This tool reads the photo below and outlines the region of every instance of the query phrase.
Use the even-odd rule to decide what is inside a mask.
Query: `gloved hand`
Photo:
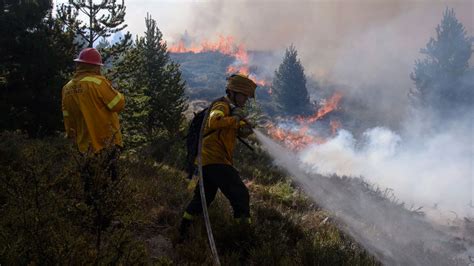
[[[247,115],[247,112],[242,108],[237,107],[232,110],[231,115],[235,117],[238,121],[239,122],[245,119]]]
[[[253,129],[252,129],[251,125],[246,123],[245,125],[241,126],[238,130],[238,136],[246,138],[247,137],[253,133]]]

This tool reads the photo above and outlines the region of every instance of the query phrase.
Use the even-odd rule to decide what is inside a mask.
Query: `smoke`
[[[144,31],[144,17],[147,12],[156,19],[166,41],[171,44],[182,39],[184,33],[188,33],[185,39],[190,38],[197,43],[206,40],[216,40],[218,35],[235,37],[236,43],[243,43],[249,51],[265,51],[271,53],[266,60],[264,56],[251,57],[249,64],[257,66],[258,76],[269,79],[282,60],[284,51],[290,44],[295,44],[307,76],[317,80],[324,87],[331,85],[344,93],[346,99],[350,99],[367,109],[374,119],[391,128],[398,128],[409,112],[408,92],[414,86],[409,76],[413,69],[415,60],[421,57],[420,51],[435,33],[435,27],[441,22],[442,14],[446,7],[454,8],[457,17],[464,25],[468,34],[474,35],[474,2],[469,0],[388,0],[384,1],[362,0],[316,0],[312,1],[302,0],[287,1],[273,0],[219,0],[197,1],[184,0],[176,1],[158,1],[126,0],[127,10],[126,20],[130,31],[134,34],[142,35]],[[67,0],[58,0],[59,4]]]
[[[357,102],[369,111],[374,118],[390,128],[398,128],[400,124],[409,113],[408,93],[413,84],[409,77],[413,69],[415,60],[421,57],[420,51],[435,33],[435,28],[441,20],[443,12],[447,6],[455,9],[458,18],[465,26],[468,33],[474,32],[473,19],[474,1],[408,1],[402,0],[380,1],[357,0],[343,1],[242,1],[212,1],[196,4],[185,28],[191,33],[204,39],[212,39],[221,34],[229,34],[235,37],[237,41],[244,43],[249,50],[282,51],[293,43],[296,47],[307,75],[325,84],[336,84],[336,89],[343,92],[346,98]],[[277,68],[282,59],[281,56],[264,63],[257,64],[268,73]]]
[[[275,164],[287,170],[292,178],[321,206],[331,211],[338,221],[344,223],[340,227],[348,233],[386,265],[440,265],[467,264],[474,255],[474,205],[474,143],[472,138],[474,131],[474,119],[472,108],[458,110],[458,115],[449,120],[442,120],[428,112],[412,112],[412,117],[403,121],[403,128],[398,132],[382,127],[369,128],[358,138],[347,130],[340,130],[337,135],[321,144],[315,144],[295,153],[289,151],[258,132],[255,132],[261,144],[275,160]],[[418,215],[417,211],[422,211],[425,215]]]
[[[467,216],[474,217],[474,209],[469,206],[473,196],[472,192],[473,184],[472,176],[473,170],[472,160],[474,156],[472,146],[468,145],[470,136],[460,129],[452,129],[430,137],[424,142],[411,145],[414,141],[404,141],[400,136],[385,128],[375,128],[367,130],[364,134],[363,139],[359,142],[347,131],[341,130],[335,138],[323,144],[310,146],[298,155],[301,160],[311,172],[326,175],[334,174],[355,177],[363,177],[368,181],[383,188],[389,188],[393,190],[396,197],[403,201],[409,206],[421,207],[440,218],[446,218],[453,217],[453,212],[460,216]]]
[[[466,210],[463,197],[455,195],[451,181],[445,176],[435,184],[430,184],[431,175],[438,177],[447,172],[451,174],[454,167],[444,168],[433,163],[442,163],[442,159],[429,162],[417,162],[418,166],[412,169],[413,160],[417,160],[436,149],[452,141],[441,136],[425,149],[411,154],[409,149],[405,150],[401,137],[386,129],[375,128],[366,132],[364,142],[359,145],[349,132],[343,131],[335,138],[325,144],[313,146],[298,154],[293,154],[258,131],[255,134],[264,147],[274,158],[276,164],[287,170],[295,181],[321,206],[331,211],[336,218],[343,223],[341,227],[382,262],[388,265],[447,265],[469,262],[468,256],[474,255],[474,248],[468,244],[469,235],[450,230],[448,227],[431,222],[423,217],[407,210],[401,205],[396,203],[391,191],[383,189],[378,191],[357,177],[348,178],[326,177],[334,173],[351,175],[364,174],[370,177],[370,181],[377,181],[377,184],[394,184],[393,190],[396,195],[399,188],[410,188],[413,194],[406,193],[410,196],[416,195],[428,202],[432,200],[442,202],[444,207],[458,206],[460,211]],[[417,179],[413,180],[400,174],[417,174]],[[467,190],[456,183],[457,193]],[[433,189],[440,189],[438,197],[433,194]],[[442,189],[443,185],[452,185],[447,189]],[[455,155],[461,155],[456,152],[451,152]],[[440,169],[444,173],[436,173]],[[444,198],[448,201],[438,201]],[[390,178],[396,178],[395,182]],[[429,196],[422,193],[427,192]]]
[[[470,107],[449,120],[442,120],[429,114],[411,111],[408,93],[413,84],[409,77],[416,59],[421,57],[419,51],[435,33],[435,28],[439,23],[446,6],[454,8],[458,19],[465,25],[468,35],[472,35],[474,3],[466,1],[450,2],[420,2],[392,1],[388,3],[355,1],[329,3],[299,2],[292,7],[279,2],[266,9],[259,9],[259,4],[251,6],[259,12],[248,21],[237,20],[231,13],[229,21],[223,19],[221,26],[237,21],[241,26],[252,22],[251,30],[241,31],[249,47],[264,47],[261,49],[282,49],[290,43],[295,44],[307,73],[325,82],[338,84],[337,90],[342,91],[346,100],[342,105],[347,112],[365,114],[349,102],[364,106],[371,115],[372,123],[380,126],[367,129],[360,138],[342,129],[337,136],[323,144],[315,144],[296,154],[289,152],[258,133],[258,137],[267,151],[275,158],[276,164],[286,169],[316,202],[330,211],[344,223],[343,228],[383,262],[392,265],[441,265],[454,264],[453,257],[465,263],[474,253],[473,247],[462,241],[458,242],[452,239],[472,239],[473,231],[451,230],[446,226],[457,224],[465,217],[474,218],[474,179],[473,113]],[[406,204],[401,206],[373,195],[378,187],[387,198]],[[241,3],[229,10],[236,13],[253,14]],[[421,210],[427,214],[426,218],[407,210]],[[285,8],[285,15],[277,16],[272,12]],[[346,176],[350,179],[327,178],[334,175]],[[252,34],[263,34],[267,38],[253,38]],[[376,186],[369,189],[364,181]],[[267,19],[278,16],[278,22]],[[366,116],[359,118],[363,123]]]
[[[336,47],[332,49],[333,55],[326,78],[338,82],[346,100],[342,105],[347,112],[364,113],[353,109],[356,103],[368,106],[370,115],[376,113],[375,127],[368,128],[360,137],[346,130],[339,131],[338,135],[322,144],[314,144],[295,154],[291,153],[257,133],[259,140],[280,166],[284,167],[317,203],[330,210],[344,224],[343,228],[383,262],[392,265],[445,265],[456,263],[442,258],[457,258],[466,263],[474,253],[472,245],[473,230],[452,230],[446,225],[459,225],[465,216],[467,221],[474,219],[474,163],[472,89],[473,74],[468,72],[462,82],[465,86],[462,95],[472,104],[457,108],[458,102],[450,102],[452,110],[446,115],[428,111],[411,110],[408,95],[412,82],[409,78],[415,59],[420,57],[419,51],[434,34],[434,28],[440,21],[444,7],[429,5],[423,14],[419,8],[409,8],[400,2],[400,10],[392,7],[387,17],[374,23],[368,23],[364,29],[347,32]],[[456,8],[458,19],[467,27],[468,35],[472,32],[472,2],[463,6],[471,11],[469,15]],[[455,243],[455,237],[471,240],[471,246],[466,242]],[[422,210],[427,217],[419,216],[407,210]],[[368,117],[364,115],[360,118],[363,124]],[[404,202],[403,207],[393,202]],[[303,64],[308,57],[303,56]],[[347,176],[342,179],[336,176]],[[437,14],[431,12],[435,9]]]

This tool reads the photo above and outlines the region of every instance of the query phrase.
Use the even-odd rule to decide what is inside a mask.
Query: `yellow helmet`
[[[250,79],[249,79],[248,75],[245,75],[240,73],[236,73],[227,78],[227,89],[231,91],[242,93],[251,98],[255,98],[255,91],[257,86],[255,82]]]

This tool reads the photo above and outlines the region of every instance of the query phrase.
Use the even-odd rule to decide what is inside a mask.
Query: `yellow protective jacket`
[[[230,103],[228,99],[224,98],[218,101],[213,104],[210,110],[209,117],[205,124],[204,135],[202,150],[202,166],[213,164],[220,164],[233,165],[233,154],[239,127],[243,125],[243,122],[238,123],[236,118],[231,116]],[[206,134],[212,131],[215,131],[212,133],[206,136]]]
[[[93,152],[97,152],[109,145],[117,145],[122,146],[122,138],[118,116],[118,112],[122,110],[125,104],[124,96],[113,88],[108,80],[100,74],[100,68],[95,66],[86,65],[80,64],[73,78],[62,88],[62,109],[66,133],[69,138],[75,139],[80,151],[85,153],[91,147]]]

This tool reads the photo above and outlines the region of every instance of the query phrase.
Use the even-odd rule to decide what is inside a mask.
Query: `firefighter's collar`
[[[229,103],[230,109],[234,109],[236,106],[227,95],[223,98]]]

